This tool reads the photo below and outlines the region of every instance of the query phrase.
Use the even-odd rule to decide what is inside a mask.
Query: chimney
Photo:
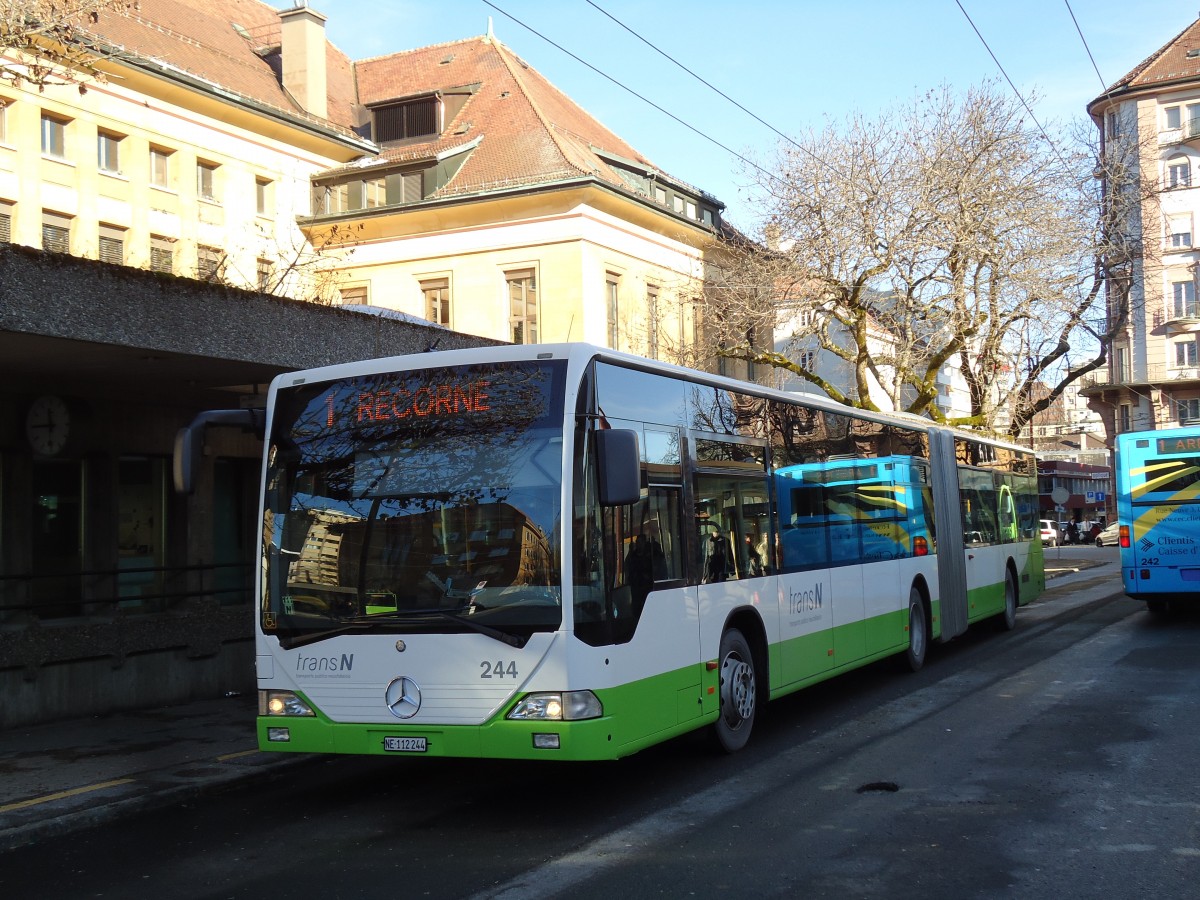
[[[295,8],[280,11],[281,29],[282,85],[309,114],[322,118],[328,117],[327,98],[325,16],[307,7],[307,0],[298,0]]]

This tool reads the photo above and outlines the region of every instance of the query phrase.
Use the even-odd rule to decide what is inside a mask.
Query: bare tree
[[[81,93],[86,91],[86,81],[104,81],[105,76],[96,63],[114,54],[113,48],[101,45],[89,31],[89,26],[98,23],[101,16],[120,14],[130,6],[130,0],[0,0],[0,79],[19,84],[24,83],[44,91],[47,86],[77,84]]]
[[[1138,181],[1137,148],[1110,146],[1103,155],[1079,141],[1050,140],[1016,101],[989,82],[958,97],[946,89],[929,92],[908,106],[869,121],[860,116],[780,146],[768,174],[758,173],[757,186],[766,210],[763,238],[752,252],[732,247],[709,283],[709,306],[722,310],[724,355],[784,369],[844,403],[865,408],[892,407],[943,421],[1018,434],[1033,415],[1053,402],[1067,385],[1105,362],[1109,335],[1128,317],[1129,272],[1142,253],[1140,234],[1118,226],[1143,207],[1149,193]],[[970,399],[970,414],[948,420],[937,402],[939,372],[949,365],[962,374]]]

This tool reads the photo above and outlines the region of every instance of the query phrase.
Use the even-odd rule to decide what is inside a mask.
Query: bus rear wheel
[[[757,686],[754,659],[749,645],[742,633],[737,629],[729,629],[722,636],[719,655],[719,697],[720,709],[718,718],[713,727],[713,734],[719,747],[726,753],[733,753],[743,748],[749,740],[755,718],[757,705]]]
[[[910,590],[908,617],[909,644],[904,659],[909,670],[916,672],[922,668],[926,657],[928,645],[928,625],[922,592],[914,585]]]
[[[1012,631],[1016,625],[1018,598],[1016,585],[1011,570],[1006,570],[1004,586],[1004,608],[1001,614],[994,620],[999,631]]]

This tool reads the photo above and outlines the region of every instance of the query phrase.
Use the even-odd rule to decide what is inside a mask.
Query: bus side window
[[[640,616],[649,595],[660,583],[682,580],[682,550],[680,529],[680,489],[672,487],[651,487],[645,499],[628,508],[624,542],[623,583],[630,588],[632,616],[636,619]]]
[[[701,475],[696,479],[697,493],[696,523],[699,549],[698,578],[702,583],[709,583],[762,576],[770,572],[770,511],[765,480],[725,476]]]

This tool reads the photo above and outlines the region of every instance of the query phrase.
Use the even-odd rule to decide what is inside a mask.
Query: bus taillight
[[[914,538],[913,547],[915,556],[919,557],[928,555],[928,543],[926,538],[922,536],[918,536]]]
[[[1129,526],[1123,524],[1119,526],[1119,546],[1122,548],[1128,548],[1131,546],[1130,541]]]

